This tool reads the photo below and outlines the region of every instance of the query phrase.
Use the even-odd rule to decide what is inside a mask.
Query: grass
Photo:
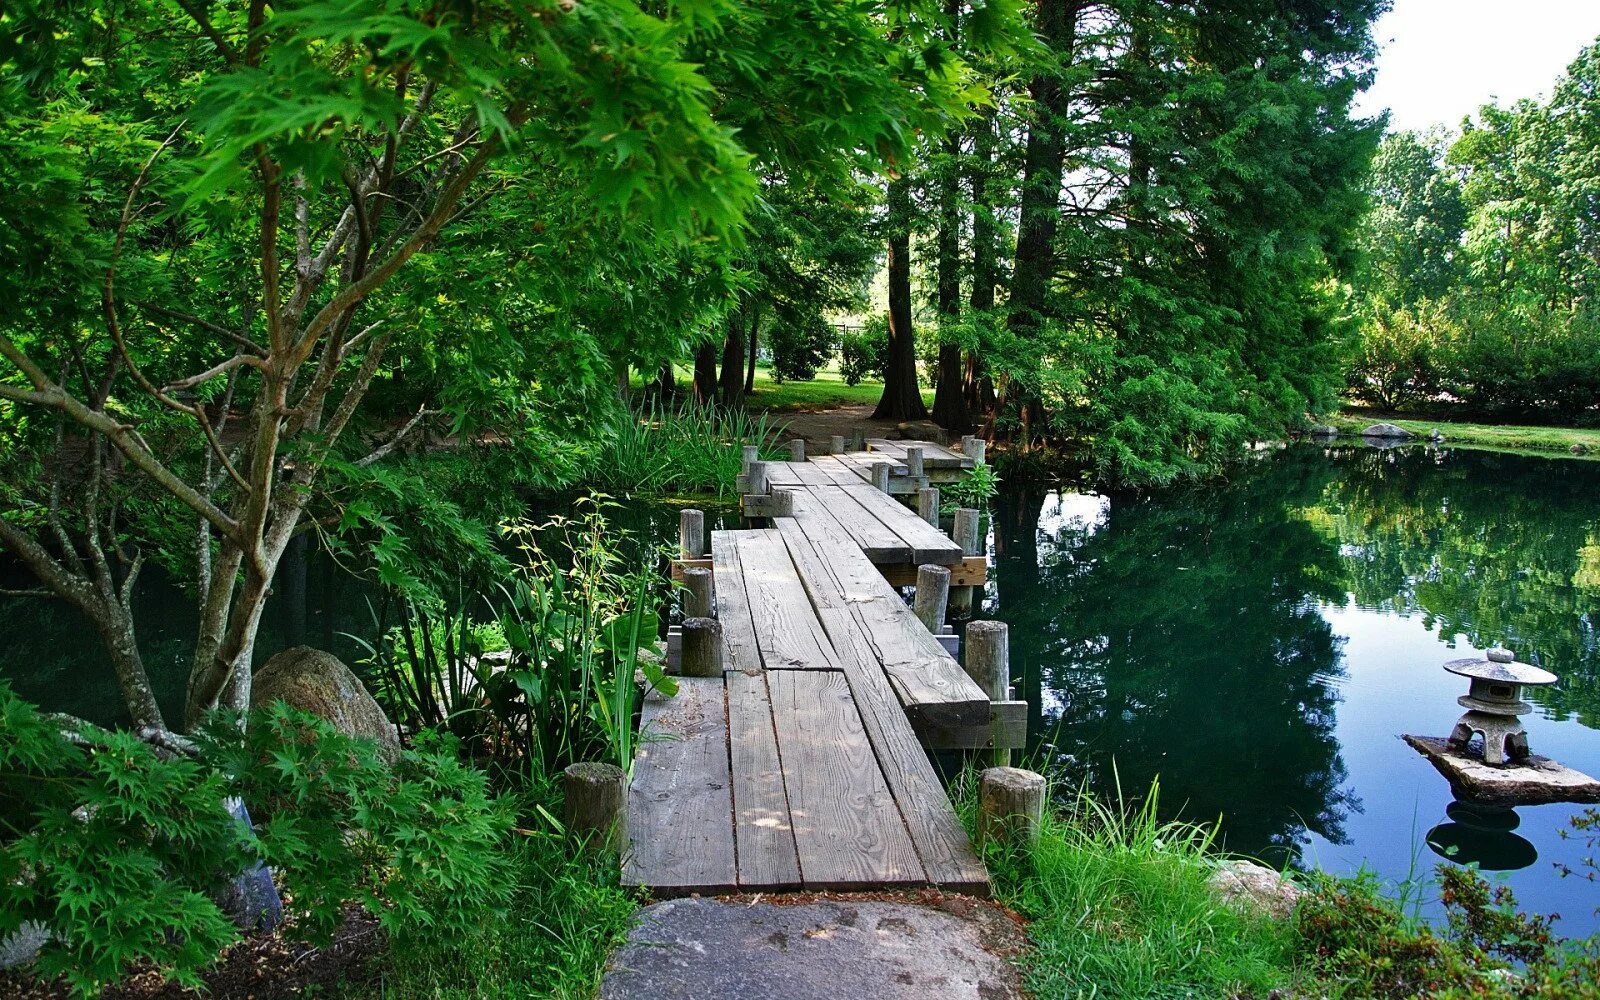
[[[1296,984],[1294,928],[1242,911],[1222,901],[1207,883],[1214,867],[1210,832],[1196,827],[1159,821],[1154,790],[1141,806],[1128,811],[1083,797],[1066,814],[1047,816],[1038,846],[1030,856],[991,850],[987,858],[998,899],[1027,917],[1032,948],[1020,960],[1029,989],[1035,997],[1118,999],[1264,996]]]
[[[883,383],[874,381],[865,381],[854,386],[847,385],[839,373],[835,362],[829,362],[812,380],[775,382],[770,367],[758,367],[753,392],[746,396],[747,409],[771,413],[806,412],[850,406],[874,406],[882,395]],[[692,369],[679,366],[676,372],[680,386],[692,381]],[[933,391],[924,387],[922,394],[927,405],[932,406]],[[642,385],[636,374],[633,381],[636,388]]]
[[[1573,445],[1583,446],[1586,454],[1575,457],[1600,458],[1600,429],[1588,429],[1536,426],[1486,424],[1470,422],[1400,418],[1348,409],[1330,422],[1343,433],[1353,435],[1372,423],[1380,421],[1393,423],[1424,438],[1436,427],[1444,434],[1446,443],[1453,447],[1479,448],[1522,453],[1571,455]]]
[[[742,444],[764,445],[763,457],[776,458],[777,452],[767,453],[782,427],[761,414],[703,406],[689,400],[675,406],[650,402],[637,409],[622,411],[586,478],[588,485],[617,493],[684,494],[708,492],[720,495],[733,493],[742,467]]]

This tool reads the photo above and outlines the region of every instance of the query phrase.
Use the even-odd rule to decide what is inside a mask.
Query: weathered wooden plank
[[[897,459],[893,456],[882,452],[868,452],[864,453],[850,453],[838,457],[841,463],[854,469],[859,477],[866,479],[870,477],[870,469],[874,465],[886,462],[890,465],[890,477],[904,477],[908,475],[908,469],[903,458]]]
[[[797,470],[808,464],[803,462],[775,461],[766,463],[769,487],[778,486],[798,486],[803,483]]]
[[[832,650],[780,535],[775,529],[740,531],[734,534],[744,578],[762,664],[767,671],[786,669],[837,669]]]
[[[952,586],[983,586],[987,578],[987,558],[981,555],[964,557],[961,561],[950,565]],[[916,583],[916,564],[908,563],[901,564],[885,564],[880,566],[880,572],[891,585],[898,587],[909,587]]]
[[[724,687],[723,678],[680,678],[677,696],[665,699],[657,692],[648,693],[642,710],[641,745],[636,755],[628,799],[628,822],[631,850],[623,865],[623,884],[648,886],[661,894],[732,891],[738,886]]]
[[[960,562],[964,555],[959,545],[899,502],[868,486],[835,487],[846,493],[883,524],[902,539],[910,549],[910,561],[917,564],[951,565]]]
[[[901,705],[912,719],[936,720],[942,725],[977,725],[988,720],[989,698],[916,618],[912,611],[858,548],[816,528],[816,519],[805,516],[808,499],[798,499],[797,518],[778,520],[778,529],[800,569],[800,580],[817,608],[839,607],[848,609],[859,625],[861,641],[889,679]],[[810,542],[810,551],[794,543],[796,532]],[[830,628],[827,635],[837,649],[842,636]]]
[[[852,541],[871,561],[883,563],[912,563],[915,549],[902,535],[888,526],[841,486],[811,487],[808,492],[820,505],[826,516],[819,524],[819,529],[829,531],[842,540]],[[817,516],[813,505],[813,516]]]
[[[676,582],[681,582],[683,578],[683,571],[690,568],[701,568],[710,569],[714,567],[711,558],[701,558],[699,559],[675,559],[670,561],[670,576]]]
[[[739,884],[745,888],[778,889],[800,886],[801,874],[765,672],[727,674],[729,742],[731,757],[735,837],[739,862]]]
[[[728,671],[760,671],[761,663],[750,605],[734,539],[737,532],[715,531],[711,533],[712,561],[721,572],[714,571],[715,586],[714,593],[718,620],[722,623],[725,652],[724,665]]]
[[[879,441],[903,450],[913,447],[921,447],[924,452],[924,468],[944,468],[969,469],[973,467],[972,459],[934,442],[922,440],[911,440],[887,441],[883,439],[867,439],[868,448],[875,448]]]
[[[852,485],[866,479],[854,463],[846,461],[847,455],[839,456],[818,456],[811,459],[808,463],[812,468],[820,472],[834,485]]]
[[[826,471],[814,461],[795,465],[794,470],[802,485],[807,486],[819,486],[832,485],[834,481],[832,477],[828,475]]]
[[[850,686],[863,723],[889,787],[896,797],[930,882],[984,895],[988,892],[987,872],[973,852],[943,785],[908,722],[898,698],[866,636],[853,599],[831,579],[817,551],[796,520],[779,521],[779,531],[803,575]]]
[[[856,889],[885,884],[926,882],[927,877],[898,805],[880,769],[844,673],[831,671],[771,671],[768,675],[779,752],[783,760],[793,833],[805,886],[812,889]]]

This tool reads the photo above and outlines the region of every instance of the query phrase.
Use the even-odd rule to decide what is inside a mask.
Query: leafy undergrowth
[[[516,873],[512,899],[504,918],[487,922],[473,937],[461,943],[393,948],[375,958],[376,974],[366,983],[346,988],[337,995],[348,1000],[385,1000],[535,998],[554,1000],[588,1000],[597,994],[606,958],[624,937],[638,902],[634,893],[619,886],[616,859],[591,859],[575,851],[571,842],[558,834],[533,834],[512,847],[509,867]]]
[[[1600,1000],[1600,939],[1564,942],[1553,935],[1549,919],[1520,912],[1508,887],[1489,884],[1472,869],[1441,864],[1436,877],[1447,920],[1431,925],[1410,912],[1373,877],[1310,876],[1293,920],[1275,921],[1224,902],[1208,884],[1216,865],[1211,834],[1203,828],[1159,821],[1154,792],[1135,808],[1110,807],[1083,795],[1064,813],[1046,817],[1038,844],[1031,853],[989,847],[985,853],[998,899],[1028,918],[1030,949],[1018,959],[1033,995],[1058,1000],[1135,1000],[1139,998],[1323,998],[1327,1000]],[[976,803],[969,779],[959,800],[970,827]]]

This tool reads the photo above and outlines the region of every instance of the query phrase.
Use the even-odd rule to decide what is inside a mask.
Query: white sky
[[[1436,123],[1455,129],[1463,118],[1491,100],[1503,105],[1524,97],[1547,96],[1555,80],[1582,49],[1600,37],[1600,0],[1394,0],[1393,10],[1378,21],[1374,34],[1380,45],[1375,84],[1358,102],[1363,115],[1391,109],[1391,128],[1423,131]]]

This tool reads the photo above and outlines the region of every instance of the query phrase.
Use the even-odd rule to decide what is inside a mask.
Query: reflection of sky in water
[[[1448,783],[1399,734],[1446,735],[1459,713],[1467,682],[1440,669],[1444,660],[1482,652],[1465,634],[1527,636],[1522,654],[1570,677],[1564,714],[1539,703],[1526,721],[1532,751],[1600,776],[1600,735],[1576,720],[1593,705],[1596,613],[1591,548],[1600,524],[1600,470],[1585,465],[1457,452],[1433,455],[1285,454],[1221,489],[1111,499],[1097,494],[1016,492],[1021,522],[997,523],[996,568],[988,589],[992,615],[1012,622],[1013,670],[1041,669],[1051,679],[1033,694],[1043,712],[1035,734],[1053,742],[1068,770],[1106,794],[1108,765],[1121,763],[1121,781],[1139,769],[1161,773],[1163,812],[1213,805],[1244,820],[1231,845],[1247,853],[1275,848],[1241,839],[1272,831],[1274,814],[1302,863],[1346,875],[1367,867],[1388,882],[1428,876],[1440,860],[1423,842],[1428,830],[1447,822]],[[1539,852],[1531,867],[1504,874],[1524,910],[1562,914],[1561,931],[1580,936],[1599,929],[1600,886],[1558,873],[1556,862],[1578,867],[1590,850],[1582,838],[1561,836],[1582,805],[1520,807],[1518,833]],[[1285,708],[1267,670],[1305,676],[1329,723],[1320,730],[1305,702]],[[1335,637],[1328,652],[1287,612],[1306,585],[1321,586],[1321,597],[1298,605]],[[1302,801],[1335,817],[1304,818],[1279,796],[1332,774],[1332,785]],[[1176,705],[1207,690],[1191,671],[1211,671],[1231,696],[1215,708]],[[1259,698],[1229,676],[1234,643],[1261,679]],[[1287,626],[1302,645],[1268,651],[1259,636]],[[1213,738],[1216,759],[1195,761],[1193,751]],[[1306,525],[1322,538],[1322,555],[1300,538]],[[1263,737],[1256,742],[1240,735],[1252,716]],[[1171,582],[1199,573],[1200,589]],[[1331,756],[1316,757],[1317,740],[1333,747]],[[1037,571],[1027,542],[1037,538]],[[1074,731],[1051,734],[1058,720]],[[1575,576],[1563,566],[1577,556]]]

